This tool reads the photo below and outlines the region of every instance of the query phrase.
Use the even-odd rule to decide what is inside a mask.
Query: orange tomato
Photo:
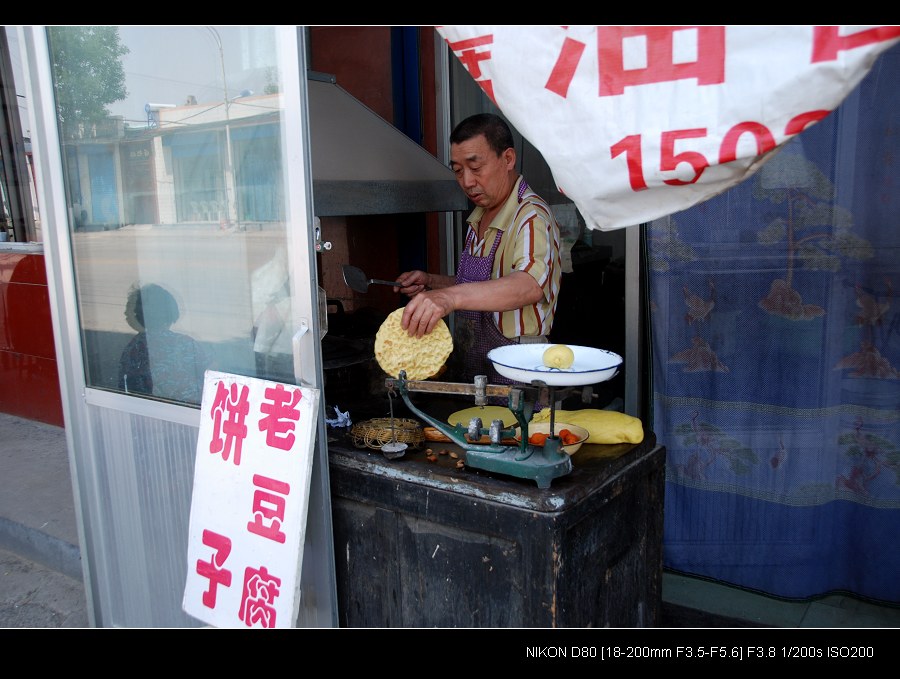
[[[530,435],[528,440],[530,444],[541,446],[545,444],[548,435],[544,433],[535,433]]]
[[[567,429],[562,429],[560,432],[560,438],[562,439],[563,445],[571,445],[577,443],[579,439],[579,436]]]

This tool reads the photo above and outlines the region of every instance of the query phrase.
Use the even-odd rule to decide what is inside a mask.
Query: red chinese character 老
[[[232,543],[230,539],[212,531],[204,529],[202,536],[202,541],[204,545],[211,547],[214,551],[209,561],[198,560],[196,564],[196,572],[201,576],[209,579],[209,586],[202,596],[202,603],[209,608],[214,609],[216,605],[217,588],[220,584],[225,587],[230,587],[232,578],[231,571],[223,568],[231,550]]]
[[[280,592],[281,579],[269,574],[265,567],[261,566],[258,570],[249,567],[245,569],[244,579],[239,616],[246,626],[250,627],[258,623],[262,628],[273,628],[276,622],[277,612],[272,604]]]
[[[448,45],[470,74],[495,104],[492,81],[483,77],[481,62],[491,60],[491,52],[489,48],[493,43],[493,34],[488,34],[453,42],[447,41]]]
[[[265,416],[261,418],[258,425],[260,431],[266,431],[266,442],[268,446],[288,450],[292,448],[295,438],[293,433],[294,423],[300,419],[300,410],[296,407],[302,396],[300,389],[286,390],[282,384],[278,384],[273,388],[265,388],[265,397],[270,400],[261,404],[260,409]]]
[[[290,491],[291,486],[287,483],[256,474],[252,477],[254,485],[265,490],[255,490],[253,500],[253,519],[247,523],[248,531],[280,543],[284,543],[286,536],[281,530],[284,519],[286,501],[285,497]]]
[[[223,460],[227,461],[233,449],[234,454],[233,461],[235,465],[240,465],[242,443],[247,434],[248,429],[244,421],[249,411],[248,393],[250,388],[246,385],[240,385],[233,383],[227,388],[222,381],[218,383],[210,414],[213,418],[213,437],[210,443],[209,449],[212,454],[222,453]]]

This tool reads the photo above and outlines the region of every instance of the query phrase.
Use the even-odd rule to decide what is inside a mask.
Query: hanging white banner
[[[829,114],[865,76],[881,52],[900,41],[900,26],[440,26],[436,28],[457,57],[513,126],[544,155],[559,190],[574,202],[589,228],[607,231],[645,222],[685,209],[718,194],[752,175],[783,143]]]

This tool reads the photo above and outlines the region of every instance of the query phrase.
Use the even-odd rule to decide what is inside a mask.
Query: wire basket
[[[394,440],[406,444],[411,448],[419,448],[425,439],[423,428],[417,420],[406,418],[393,418],[393,432],[392,429],[392,418],[377,418],[364,421],[353,425],[350,432],[351,439],[357,448],[369,448],[375,450],[381,450],[382,446]]]

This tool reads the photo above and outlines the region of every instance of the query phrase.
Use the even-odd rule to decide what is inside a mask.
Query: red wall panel
[[[63,427],[62,406],[44,258],[41,254],[23,254],[12,252],[0,252],[0,412]]]

